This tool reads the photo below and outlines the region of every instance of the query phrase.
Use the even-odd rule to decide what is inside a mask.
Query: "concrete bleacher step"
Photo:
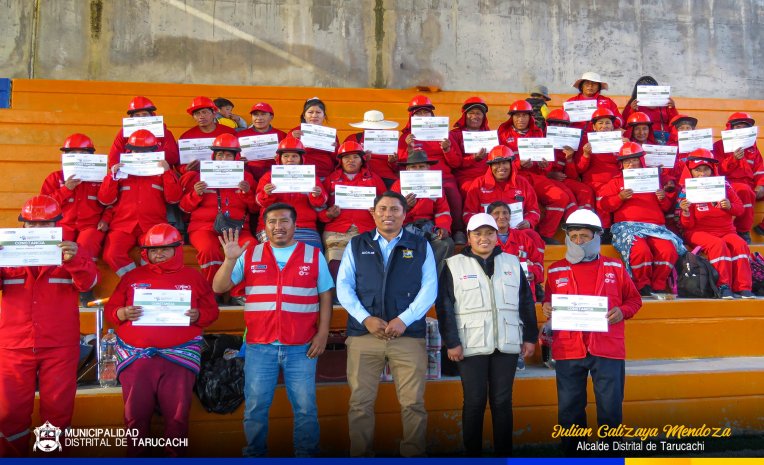
[[[662,428],[667,424],[694,426],[728,427],[735,431],[764,429],[764,421],[760,410],[764,397],[764,357],[729,357],[723,358],[682,360],[659,359],[627,362],[624,410],[624,423],[629,426]],[[515,445],[555,442],[550,433],[557,422],[557,403],[554,370],[529,365],[525,372],[519,372],[513,385]],[[457,453],[461,448],[461,423],[462,389],[458,378],[427,381],[425,400],[428,413],[428,443],[431,452],[439,455]],[[243,406],[229,416],[207,413],[195,398],[192,404],[189,456],[239,457],[245,440],[242,428]],[[347,419],[349,389],[346,383],[318,384],[317,395],[323,454],[329,456],[345,456],[349,445]],[[102,427],[122,427],[123,406],[120,388],[91,388],[78,389],[73,426]],[[401,436],[400,415],[393,382],[385,382],[380,385],[376,406],[376,450],[382,453],[394,453]],[[291,455],[292,411],[282,385],[277,388],[270,414],[269,431],[269,450],[274,457]],[[70,456],[124,456],[124,448],[76,448]],[[590,427],[596,427],[596,414],[592,389],[589,381],[587,411]],[[490,412],[487,412],[483,438],[491,438]],[[155,418],[155,426],[158,432],[162,421]],[[32,424],[40,424],[36,417]]]

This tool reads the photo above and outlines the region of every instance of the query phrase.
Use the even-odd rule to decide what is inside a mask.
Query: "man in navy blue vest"
[[[347,375],[351,393],[348,417],[349,424],[351,456],[373,456],[374,430],[374,410],[379,380],[387,358],[396,385],[403,425],[403,437],[400,444],[400,454],[405,457],[424,456],[426,451],[427,414],[424,405],[424,392],[428,360],[425,345],[426,326],[424,317],[437,296],[437,276],[433,252],[425,238],[406,232],[402,227],[407,209],[406,200],[401,194],[389,191],[376,198],[372,211],[377,229],[352,238],[343,255],[337,279],[337,294],[339,300],[349,314],[347,330]]]

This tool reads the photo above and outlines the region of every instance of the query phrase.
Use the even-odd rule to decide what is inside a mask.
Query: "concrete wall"
[[[5,15],[0,15],[0,76],[44,78],[267,85],[406,88],[418,85],[434,85],[449,90],[524,91],[535,82],[546,83],[552,92],[571,92],[570,84],[585,70],[598,70],[611,84],[610,94],[629,94],[636,78],[647,73],[672,86],[675,95],[764,99],[763,0],[313,0],[0,0]]]

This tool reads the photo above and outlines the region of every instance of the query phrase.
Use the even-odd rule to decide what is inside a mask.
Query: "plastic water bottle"
[[[101,387],[114,387],[117,383],[117,358],[116,353],[117,337],[114,333],[114,329],[109,329],[107,334],[102,337],[101,344],[101,358],[99,362],[99,381]]]

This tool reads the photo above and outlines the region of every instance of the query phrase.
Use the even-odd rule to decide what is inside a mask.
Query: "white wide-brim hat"
[[[364,113],[364,119],[362,122],[354,123],[349,123],[349,125],[356,128],[369,129],[377,129],[381,130],[388,129],[392,129],[397,127],[398,123],[391,121],[385,120],[382,112],[375,110],[371,110]]]
[[[607,90],[609,85],[605,82],[603,80],[599,74],[594,72],[585,72],[580,79],[576,80],[572,87],[579,89],[579,87],[583,81],[589,81],[593,82],[600,83],[603,90]]]

